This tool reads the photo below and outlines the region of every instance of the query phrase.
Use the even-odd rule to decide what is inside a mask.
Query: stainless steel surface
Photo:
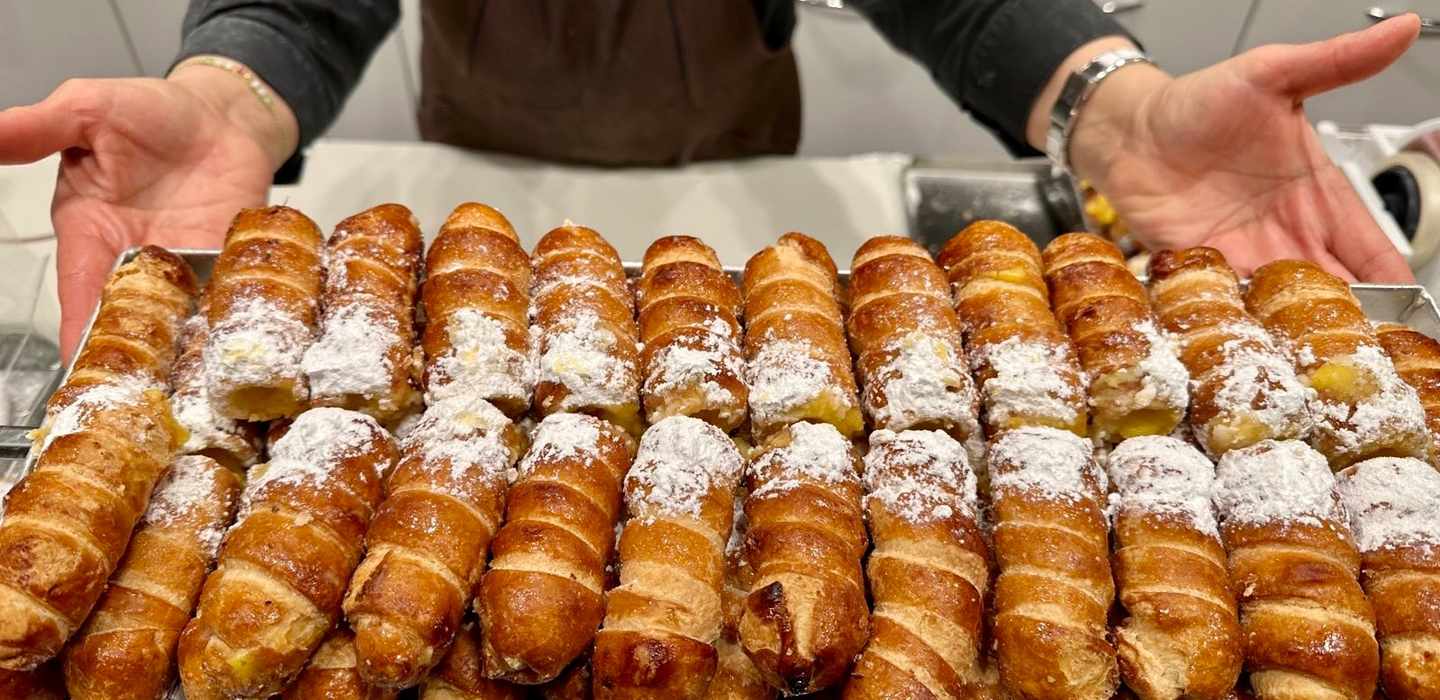
[[[1410,12],[1410,10],[1393,12],[1377,6],[1369,8],[1365,14],[1372,22],[1378,22]],[[1440,35],[1440,20],[1420,14],[1421,28],[1421,35]]]
[[[1007,221],[1024,231],[1041,246],[1061,233],[1085,229],[1081,203],[1069,176],[1053,174],[1049,160],[1030,159],[989,163],[919,162],[903,175],[903,187],[911,235],[934,251],[963,227],[978,219],[994,219]]]

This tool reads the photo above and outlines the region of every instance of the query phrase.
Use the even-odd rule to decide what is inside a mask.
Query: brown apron
[[[800,131],[799,75],[789,45],[774,51],[765,45],[752,3],[746,0],[425,0],[423,4],[422,91],[418,122],[424,139],[557,161],[611,165],[660,165],[755,155],[795,153]]]

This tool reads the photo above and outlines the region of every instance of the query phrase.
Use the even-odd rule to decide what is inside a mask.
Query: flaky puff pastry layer
[[[1089,378],[1088,392],[1094,436],[1111,443],[1139,435],[1168,435],[1183,421],[1188,403],[1189,376],[1170,338],[1159,330],[1145,288],[1126,267],[1124,255],[1112,242],[1088,233],[1070,233],[1054,239],[1043,250],[1043,260],[1053,308],[1076,349],[1080,364]]]
[[[950,280],[972,370],[981,398],[987,430],[992,438],[1001,431],[1028,426],[1048,426],[1086,435],[1088,414],[1083,376],[1071,344],[1051,311],[1038,248],[1027,236],[1010,225],[995,221],[976,221],[951,239],[939,253],[938,261]]]
[[[1263,266],[1255,271],[1245,295],[1246,306],[1270,332],[1287,341],[1293,349],[1299,375],[1316,393],[1310,408],[1315,427],[1310,440],[1336,470],[1373,456],[1427,456],[1430,444],[1419,399],[1414,389],[1400,379],[1390,358],[1384,353],[1365,314],[1345,281],[1306,261],[1281,260]]]
[[[1430,464],[1440,464],[1440,341],[1404,325],[1392,323],[1383,323],[1375,327],[1376,338],[1392,361],[1399,376],[1415,389],[1426,417],[1426,424],[1431,437],[1430,454]]]

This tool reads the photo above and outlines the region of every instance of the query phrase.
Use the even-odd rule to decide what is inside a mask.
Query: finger
[[[1383,70],[1401,56],[1419,36],[1420,20],[1415,14],[1407,14],[1377,24],[1366,29],[1303,45],[1279,45],[1258,48],[1249,54],[1257,73],[1253,78],[1260,84],[1300,101],[1318,94],[1363,80]]]
[[[1372,282],[1413,283],[1415,278],[1410,266],[1382,231],[1366,222],[1360,231],[1342,233],[1331,242],[1331,249],[1340,262],[1361,281]]]
[[[93,111],[81,107],[87,100],[83,95],[85,87],[74,87],[74,82],[63,85],[44,100],[32,105],[16,107],[0,111],[0,166],[33,162],[70,147],[84,146],[84,132],[85,116]]]
[[[61,309],[60,344],[62,357],[69,362],[98,303],[100,293],[117,253],[113,248],[102,240],[88,236],[61,236],[57,246],[57,284]]]

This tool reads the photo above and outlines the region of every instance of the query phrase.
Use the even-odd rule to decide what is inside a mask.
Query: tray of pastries
[[[906,237],[876,236],[860,247],[844,272],[815,238],[789,232],[732,270],[701,239],[675,234],[654,240],[639,263],[624,263],[599,231],[565,222],[528,249],[499,210],[469,202],[452,211],[428,246],[408,208],[385,203],[339,222],[331,233],[287,206],[241,211],[218,252],[135,248],[119,258],[78,356],[31,438],[30,460],[0,514],[0,698],[775,698],[779,697],[1049,699],[1440,698],[1440,313],[1421,287],[1350,285],[1305,261],[1274,261],[1243,282],[1213,248],[1157,252],[1139,279],[1108,240],[1068,233],[1043,248],[1005,222],[974,221],[933,254]]]

